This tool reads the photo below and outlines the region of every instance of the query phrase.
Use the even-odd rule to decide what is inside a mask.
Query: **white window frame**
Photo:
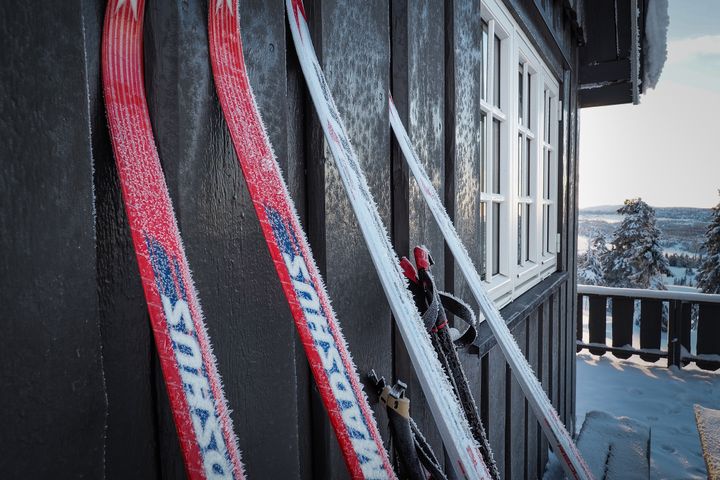
[[[486,9],[481,13],[488,26],[488,51],[487,66],[483,66],[483,70],[487,72],[486,85],[487,90],[486,99],[480,99],[480,107],[485,117],[484,148],[484,183],[479,197],[485,212],[485,271],[479,273],[484,274],[486,286],[494,300],[512,293],[512,267],[509,254],[510,233],[509,223],[511,206],[509,201],[511,197],[509,163],[511,152],[509,143],[510,135],[511,93],[509,89],[508,67],[511,58],[513,29],[509,17],[494,15]],[[495,125],[497,120],[500,129],[499,192],[494,191],[494,184],[495,175],[494,167]],[[500,40],[500,106],[495,106],[495,58],[497,54],[495,40],[497,36]],[[495,205],[499,205],[499,239],[497,244],[501,247],[498,272],[494,273],[495,241]]]
[[[486,72],[487,98],[480,100],[480,106],[485,116],[484,169],[484,183],[480,197],[485,213],[485,267],[483,273],[489,294],[499,307],[506,305],[555,271],[557,251],[556,239],[558,199],[559,97],[559,84],[504,5],[494,0],[483,0],[482,5],[482,17],[488,26],[488,61],[482,72]],[[523,99],[530,99],[530,125],[519,125],[518,70],[522,63],[524,78],[532,77],[529,93],[527,80],[523,82]],[[494,167],[493,156],[493,119],[500,120],[500,193],[493,192]],[[530,188],[525,196],[520,189],[519,155],[526,144],[526,139],[530,139]],[[501,39],[500,107],[494,105],[495,34]],[[499,261],[499,274],[493,275],[495,224],[493,204],[500,204]],[[530,207],[529,228],[518,253],[519,232],[518,227],[519,209]],[[545,91],[550,95],[549,138],[545,126]],[[544,156],[549,153],[549,195],[545,195],[545,175]],[[543,242],[548,229],[550,233],[548,244]],[[544,217],[544,207],[549,209],[549,219]],[[523,229],[527,220],[523,217]],[[520,252],[522,262],[517,261]]]

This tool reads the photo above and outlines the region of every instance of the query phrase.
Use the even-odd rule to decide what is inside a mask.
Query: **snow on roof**
[[[645,32],[643,44],[644,52],[644,73],[642,81],[642,90],[644,94],[648,88],[655,88],[664,66],[667,56],[667,34],[669,23],[668,4],[668,0],[654,0],[647,3],[647,8],[645,22]]]

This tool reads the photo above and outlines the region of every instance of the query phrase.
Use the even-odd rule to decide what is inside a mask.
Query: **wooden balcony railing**
[[[576,326],[577,352],[586,349],[596,356],[609,352],[618,358],[625,359],[638,354],[644,361],[655,362],[662,358],[667,359],[667,365],[681,367],[694,362],[700,369],[713,370],[720,368],[720,296],[690,292],[616,288],[578,285],[578,294]],[[588,339],[584,338],[584,316],[587,311]]]

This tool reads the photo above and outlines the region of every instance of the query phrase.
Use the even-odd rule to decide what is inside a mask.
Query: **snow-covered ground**
[[[663,362],[651,364],[632,357],[627,360],[616,359],[610,353],[599,357],[582,351],[577,357],[577,392],[576,419],[579,430],[587,413],[596,410],[606,412],[616,417],[628,417],[649,427],[651,432],[651,479],[703,479],[707,477],[692,406],[696,404],[720,410],[720,371],[712,372],[704,371],[691,366],[683,369],[665,367]],[[543,480],[561,480],[563,476],[561,466],[555,457],[551,454]]]
[[[693,404],[697,403],[710,408],[720,409],[720,372],[709,372],[690,367],[681,370],[674,367],[667,369],[662,360],[655,364],[650,364],[638,359],[619,360],[608,354],[598,357],[582,351],[577,357],[577,425],[581,426],[586,413],[593,410],[601,410],[616,416],[626,416],[646,424],[651,428],[651,477],[659,479],[696,479],[707,478],[693,412]]]
[[[720,371],[708,372],[691,365],[681,369],[675,367],[668,369],[664,358],[655,363],[648,363],[634,356],[626,360],[618,359],[608,353],[599,357],[584,351],[577,355],[576,424],[579,432],[587,412],[597,410],[609,413],[617,417],[624,416],[643,423],[651,428],[651,479],[697,479],[706,478],[706,472],[693,412],[693,405],[697,403],[710,408],[720,409]],[[551,457],[544,480],[559,480],[562,476],[561,469],[556,459]],[[588,342],[588,310],[585,304],[583,319],[584,329],[584,341]],[[612,317],[607,316],[607,344],[611,344]],[[634,325],[633,346],[639,349],[639,326]],[[691,346],[694,354],[696,341],[696,331],[691,331]],[[667,349],[666,333],[662,333],[661,349]]]

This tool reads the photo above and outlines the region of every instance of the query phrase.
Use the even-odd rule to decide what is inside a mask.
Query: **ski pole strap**
[[[467,303],[450,293],[436,290],[434,279],[430,273],[429,269],[434,263],[428,251],[423,247],[415,247],[414,254],[417,270],[406,257],[401,258],[400,265],[403,273],[409,281],[409,287],[421,316],[423,322],[428,332],[435,333],[440,329],[448,327],[447,313],[453,314],[456,319],[461,319],[467,326],[461,332],[454,328],[450,329],[451,336],[456,347],[461,348],[471,344],[477,336],[477,323],[475,314]]]
[[[475,314],[467,303],[460,299],[449,293],[440,291],[438,294],[441,303],[446,312],[452,313],[456,319],[462,320],[467,326],[462,332],[457,332],[457,335],[453,335],[453,342],[458,348],[462,348],[473,343],[477,335],[477,323]]]
[[[421,313],[421,318],[428,332],[435,332],[438,330],[447,326],[447,321],[438,324],[438,320],[440,319],[440,312],[441,304],[437,295],[433,295],[432,300],[427,309]]]

